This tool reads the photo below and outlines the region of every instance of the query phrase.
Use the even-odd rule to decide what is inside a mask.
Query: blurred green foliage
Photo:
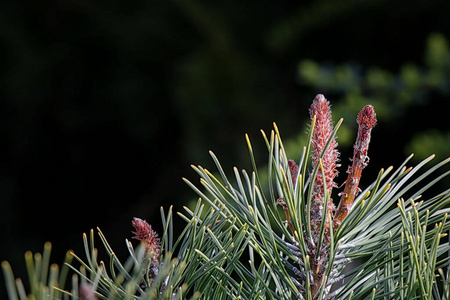
[[[352,119],[365,104],[369,103],[375,106],[379,123],[383,123],[392,120],[401,120],[408,123],[421,123],[419,115],[409,116],[411,106],[422,106],[431,102],[431,98],[439,96],[448,103],[450,91],[450,53],[447,39],[441,34],[434,33],[430,35],[427,41],[424,59],[426,64],[406,63],[401,66],[399,72],[395,73],[376,67],[372,67],[362,70],[360,66],[346,63],[342,65],[322,65],[312,60],[304,60],[300,62],[298,71],[301,82],[318,90],[337,95],[339,103],[333,107],[334,115]],[[414,127],[407,124],[406,128],[410,128],[409,134],[414,136],[403,149],[406,155],[412,152],[417,154],[416,159],[420,160],[432,153],[443,159],[450,155],[450,125],[440,130],[433,127],[415,131]],[[338,140],[345,145],[354,141],[350,137],[348,126],[355,125],[350,123],[345,123],[340,131],[345,133]],[[443,122],[447,124],[447,120],[438,120],[441,116],[440,108],[444,110],[446,106],[437,104],[432,106],[436,123]]]

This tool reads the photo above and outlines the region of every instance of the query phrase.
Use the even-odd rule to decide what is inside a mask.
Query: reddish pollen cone
[[[136,231],[132,233],[136,235],[132,238],[139,240],[145,244],[148,251],[150,251],[153,256],[153,260],[156,265],[159,257],[160,251],[160,242],[157,233],[153,231],[151,225],[144,220],[137,218],[133,218],[132,224]]]
[[[324,181],[325,180],[328,195],[331,195],[333,188],[337,186],[334,180],[338,173],[337,169],[339,153],[337,149],[337,143],[335,137],[331,137],[333,132],[333,128],[330,104],[322,94],[318,94],[315,98],[310,109],[310,116],[312,120],[315,115],[316,120],[313,131],[312,140],[313,149],[312,160],[314,167],[316,167],[329,139],[332,138],[331,142],[324,154],[322,158],[323,173],[325,177],[324,179],[322,175],[322,170],[318,170],[314,183],[313,191],[310,214],[311,218],[311,229],[314,242],[318,243],[321,222],[324,208],[322,204],[325,196]],[[328,214],[332,214],[335,206],[330,198],[327,204],[328,208]],[[325,227],[328,228],[328,222]],[[326,232],[326,240],[328,234]]]

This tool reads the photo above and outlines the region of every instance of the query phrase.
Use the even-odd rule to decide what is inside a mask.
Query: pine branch
[[[49,264],[51,244],[45,244],[43,255],[27,252],[26,259],[30,285],[30,298],[43,299],[199,299],[302,299],[313,300],[338,299],[449,299],[450,291],[449,283],[450,247],[446,234],[450,231],[450,189],[437,193],[432,189],[450,174],[447,169],[450,158],[422,171],[432,161],[433,155],[413,167],[406,167],[412,155],[396,169],[389,167],[380,171],[377,178],[362,193],[357,192],[362,170],[367,162],[367,152],[371,131],[376,121],[372,106],[365,106],[358,116],[358,136],[354,148],[354,155],[339,207],[336,211],[332,203],[338,157],[336,135],[342,120],[332,127],[330,105],[323,95],[317,95],[311,108],[311,123],[307,145],[303,147],[298,165],[287,157],[278,127],[274,123],[274,130],[268,135],[262,132],[269,154],[268,167],[258,168],[250,139],[246,137],[253,168],[252,173],[233,168],[232,176],[228,176],[215,155],[210,153],[217,168],[216,173],[198,166],[192,166],[200,178],[200,187],[185,179],[186,183],[201,197],[194,208],[185,208],[185,213],[177,213],[186,224],[179,237],[173,235],[174,217],[171,207],[166,213],[161,209],[163,228],[160,239],[147,222],[138,218],[132,220],[134,238],[141,241],[136,247],[126,239],[129,257],[121,262],[100,230],[83,235],[84,252],[82,256],[70,252],[59,273],[59,267]],[[9,263],[2,262],[9,299],[26,299],[26,289],[19,278],[15,280]],[[107,254],[104,260],[100,260],[95,241],[97,237]],[[70,288],[65,283],[70,269],[73,273]],[[312,164],[308,161],[312,147]]]

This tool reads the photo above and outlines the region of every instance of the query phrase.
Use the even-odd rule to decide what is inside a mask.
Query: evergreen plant
[[[192,166],[200,177],[200,187],[184,179],[200,197],[195,207],[178,214],[186,223],[180,235],[174,236],[174,215],[171,206],[167,211],[161,208],[163,231],[159,236],[145,220],[133,218],[134,238],[142,242],[137,247],[127,240],[129,258],[122,263],[116,256],[100,229],[83,235],[85,254],[68,252],[63,266],[49,265],[51,243],[45,243],[43,254],[27,252],[25,256],[30,285],[28,291],[21,280],[15,278],[8,262],[2,262],[9,299],[143,299],[386,299],[450,299],[449,269],[450,245],[446,234],[450,229],[448,214],[450,210],[450,188],[440,192],[434,190],[434,185],[450,174],[447,165],[450,158],[428,167],[434,156],[429,157],[415,166],[407,166],[412,155],[396,168],[381,169],[377,178],[362,191],[359,186],[363,170],[369,162],[368,154],[371,132],[376,123],[375,108],[369,105],[363,107],[357,118],[358,133],[354,147],[354,154],[342,187],[335,183],[339,165],[336,134],[343,120],[332,126],[330,105],[323,95],[317,95],[311,106],[308,142],[299,153],[299,161],[288,159],[277,125],[269,134],[261,132],[268,151],[268,163],[263,168],[268,174],[260,174],[249,137],[246,138],[253,168],[251,172],[234,168],[232,174],[227,174],[214,154],[210,153],[217,169],[213,172],[199,166]],[[108,256],[100,260],[96,246],[96,234]]]

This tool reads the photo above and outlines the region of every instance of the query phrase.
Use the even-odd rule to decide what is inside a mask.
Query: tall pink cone
[[[324,180],[326,185],[326,194],[331,197],[332,189],[337,186],[334,180],[338,173],[336,169],[339,165],[338,164],[339,153],[336,148],[337,144],[335,137],[332,137],[333,131],[330,104],[322,94],[318,94],[311,105],[310,112],[311,119],[316,118],[315,124],[313,129],[312,142],[313,149],[312,160],[314,169],[319,164],[319,160],[322,156],[323,176],[321,168],[318,171],[316,177],[313,183],[313,190],[310,207],[311,234],[314,244],[309,246],[309,260],[312,272],[311,291],[312,295],[316,295],[320,289],[323,282],[325,269],[323,262],[328,252],[325,248],[328,244],[330,240],[330,226],[328,216],[325,220],[324,228],[325,228],[322,246],[318,250],[320,234],[320,231],[324,209],[323,205],[325,194]],[[332,217],[335,207],[331,198],[327,202],[327,214]],[[316,252],[320,250],[320,257],[316,259]],[[329,147],[325,150],[327,143],[331,139]]]
[[[316,115],[316,120],[312,137],[313,154],[312,155],[313,166],[316,167],[328,141],[332,135],[333,129],[331,114],[330,104],[322,94],[318,94],[311,105],[310,112],[311,119]],[[311,218],[311,230],[314,242],[318,242],[324,207],[323,206],[323,199],[325,195],[324,184],[324,180],[320,168],[314,182],[313,191],[310,214]],[[334,180],[338,173],[336,169],[339,165],[337,164],[340,153],[336,150],[337,144],[335,137],[333,137],[329,146],[324,154],[322,159],[323,171],[328,195],[330,196],[333,188],[337,186]],[[331,216],[335,208],[331,197],[328,203],[328,212]],[[327,221],[326,228],[330,227]]]

